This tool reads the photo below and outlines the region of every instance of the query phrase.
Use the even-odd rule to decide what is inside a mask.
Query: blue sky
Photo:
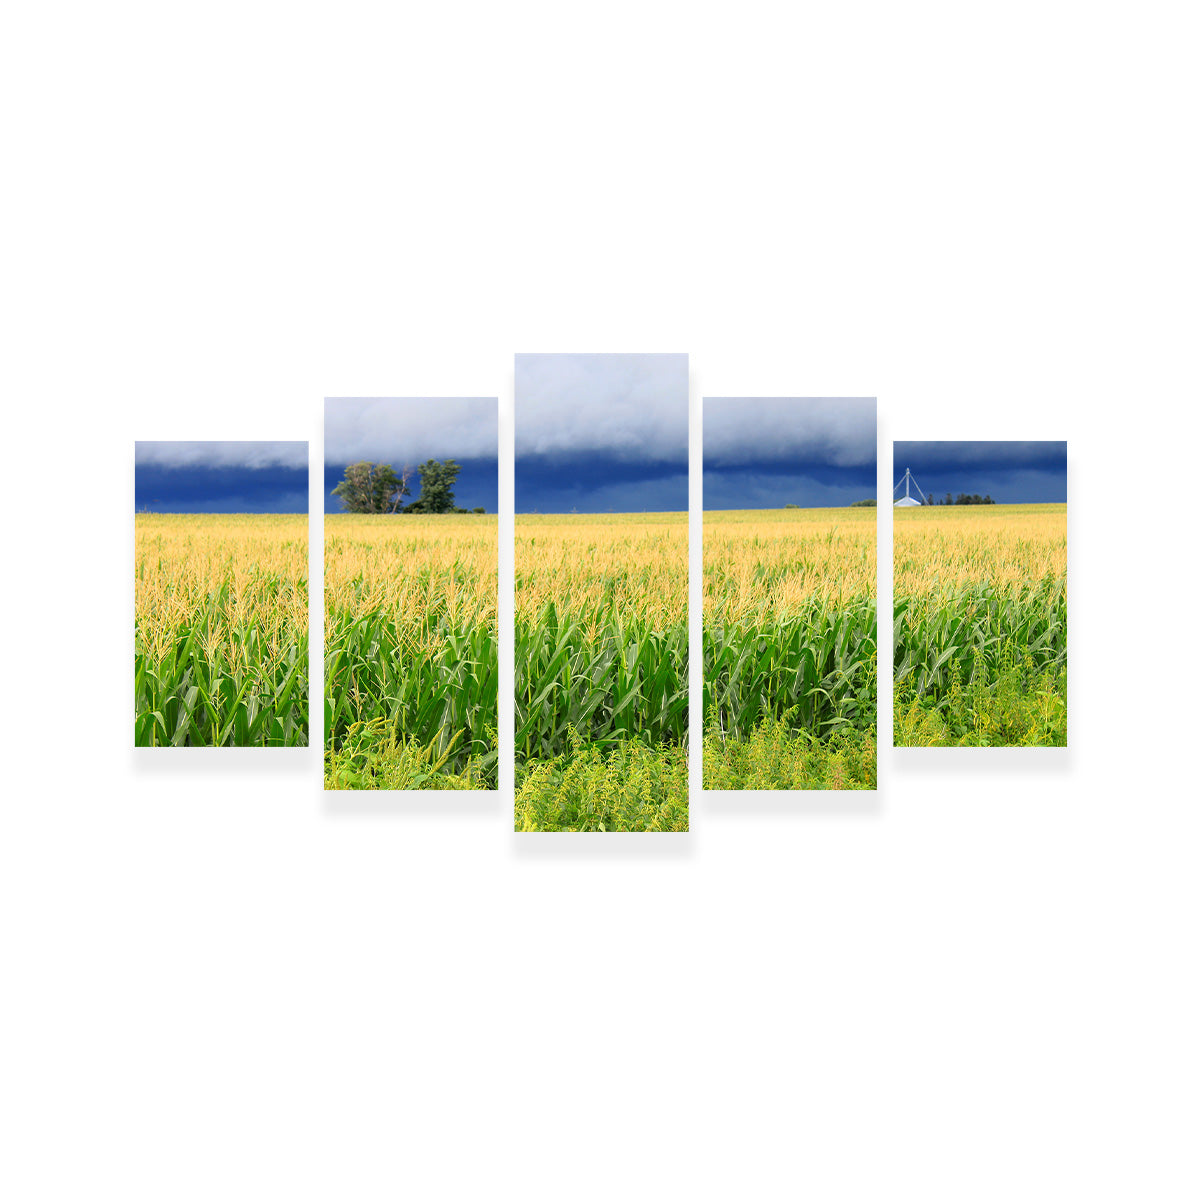
[[[135,509],[159,512],[228,513],[306,513],[308,509],[308,442],[228,441],[140,441],[135,443]]]
[[[839,507],[876,496],[876,401],[872,398],[806,398],[706,397],[703,403],[704,466],[702,507],[707,511],[785,507],[788,503],[804,507]]]
[[[686,354],[517,354],[515,364],[516,512],[521,513],[686,511],[688,459],[688,362]]]
[[[330,493],[343,477],[346,465],[361,460],[388,464],[399,473],[406,464],[415,468],[428,459],[454,459],[461,468],[454,491],[456,506],[464,508],[484,507],[490,514],[498,511],[498,400],[494,397],[406,397],[398,398],[328,398],[325,403],[324,448],[324,512],[344,511],[339,499]],[[419,474],[414,470],[406,503],[416,500],[420,492]]]
[[[906,442],[896,441],[893,448],[893,484],[902,481],[906,467],[910,468],[918,486],[927,495],[943,501],[946,493],[990,495],[998,503],[1067,502],[1067,443],[1063,441],[950,441]]]

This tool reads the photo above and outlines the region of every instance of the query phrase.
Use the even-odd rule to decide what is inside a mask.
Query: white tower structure
[[[918,506],[927,502],[924,495],[912,475],[910,470],[906,468],[904,477],[893,489],[894,495],[903,482],[905,489],[904,496],[894,502],[894,507]],[[910,495],[910,484],[921,497],[920,501]]]

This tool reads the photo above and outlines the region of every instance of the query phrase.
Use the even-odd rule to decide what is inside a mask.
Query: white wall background
[[[9,489],[0,871],[2,1191],[14,1197],[730,1196],[921,1197],[1195,1196],[1198,1044],[1194,589],[1197,266],[1192,9],[1054,4],[688,8],[644,1],[591,8],[210,5],[194,13],[148,5],[27,7],[5,17],[4,400]],[[135,757],[129,746],[132,460],[134,438],[309,438],[317,464],[323,395],[498,395],[509,442],[514,350],[688,350],[695,412],[703,394],[878,395],[884,486],[892,437],[1070,439],[1071,751],[1040,761],[882,756],[877,798],[696,799],[688,838],[517,839],[504,798],[424,797],[338,805],[322,795],[318,754]]]

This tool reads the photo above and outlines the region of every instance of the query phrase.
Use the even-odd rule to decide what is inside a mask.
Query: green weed
[[[468,759],[460,771],[448,766],[459,734],[452,737],[450,746],[436,758],[433,746],[398,740],[394,724],[385,719],[353,724],[346,732],[339,749],[327,746],[325,757],[325,788],[332,790],[414,790],[419,789],[470,790],[493,787],[488,781],[494,773],[494,763],[482,758]]]
[[[875,790],[876,784],[876,748],[873,733],[842,726],[823,740],[768,714],[748,734],[729,738],[715,729],[706,734],[704,744],[703,785],[706,790]]]
[[[518,767],[515,819],[516,831],[686,831],[688,827],[687,756],[686,746],[670,745],[651,747],[638,740],[620,740],[604,748],[583,742],[577,733],[570,734],[567,753]]]

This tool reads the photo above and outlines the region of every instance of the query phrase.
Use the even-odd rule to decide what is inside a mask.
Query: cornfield
[[[1064,744],[1066,735],[1067,559],[1065,504],[985,507],[918,507],[894,510],[894,655],[895,741],[896,745],[955,744],[969,745]]]
[[[778,786],[752,779],[733,784],[726,759],[750,738],[779,748],[792,733],[796,754],[841,731],[874,737],[877,697],[875,508],[705,512],[704,517],[704,659],[705,779],[720,775],[720,786]]]
[[[516,749],[519,781],[527,781],[518,797],[518,828],[547,828],[545,815],[531,818],[528,804],[532,795],[549,796],[546,771],[536,772],[537,765],[580,756],[581,750],[613,752],[635,740],[651,750],[686,746],[688,711],[687,686],[687,514],[686,513],[516,517],[515,642]],[[674,815],[665,821],[660,812],[630,826],[618,817],[615,825],[589,819],[587,828],[686,828],[686,776],[680,791],[676,771],[652,771],[651,794],[661,791]],[[653,805],[649,802],[620,810],[645,814]]]
[[[325,517],[325,705],[328,787],[394,786],[385,779],[395,772],[397,754],[420,761],[422,769],[406,773],[406,786],[495,788],[496,784],[497,686],[497,518],[493,515],[425,515],[363,516],[340,514]]]
[[[139,513],[135,517],[135,746],[305,746],[308,739],[308,519],[306,515],[208,515]]]

